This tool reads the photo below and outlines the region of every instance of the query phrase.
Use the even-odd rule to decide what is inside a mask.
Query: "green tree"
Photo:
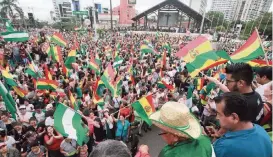
[[[209,20],[211,20],[211,24],[208,26],[211,28],[215,28],[217,26],[221,26],[223,24],[225,27],[227,24],[227,23],[224,19],[224,14],[222,12],[216,11],[209,11],[206,15]]]
[[[18,5],[18,1],[16,0],[2,0],[0,3],[1,10],[0,11],[0,15],[3,17],[8,18],[8,17],[12,18],[12,20],[16,18],[18,15],[22,20],[24,17],[24,13],[22,9]]]

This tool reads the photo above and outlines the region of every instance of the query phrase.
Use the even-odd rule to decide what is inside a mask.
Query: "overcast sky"
[[[25,13],[25,17],[29,11],[34,13],[34,17],[39,19],[40,20],[49,20],[50,18],[50,11],[53,10],[53,4],[52,0],[18,0],[19,4],[23,9]],[[165,0],[136,0],[136,9],[139,13]],[[82,9],[87,6],[91,6],[93,0],[80,0],[80,5]],[[108,7],[109,9],[110,4],[110,0],[94,0],[96,4],[97,3],[101,3],[102,5],[102,7]],[[112,0],[112,6],[114,7],[119,5],[120,1],[121,0]],[[213,0],[208,0],[208,5],[206,10],[210,10],[209,9],[211,6],[211,1]],[[188,2],[189,4],[189,0],[179,0],[187,4]],[[272,10],[272,5],[271,8],[270,10]]]

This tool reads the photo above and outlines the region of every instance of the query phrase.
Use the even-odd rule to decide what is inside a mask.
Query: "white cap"
[[[26,109],[26,106],[25,105],[21,105],[20,104],[19,109]]]

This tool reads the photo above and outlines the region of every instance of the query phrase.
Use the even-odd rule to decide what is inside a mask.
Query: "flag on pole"
[[[59,83],[57,81],[53,80],[42,79],[38,79],[36,82],[36,87],[37,89],[46,90],[56,90],[58,86]]]
[[[22,88],[14,86],[12,87],[16,94],[22,98],[26,97],[24,96],[27,95],[28,92],[27,91],[22,89]]]
[[[61,52],[61,48],[58,46],[54,46],[52,52],[52,56],[53,60],[54,60],[59,63],[61,63],[63,61]]]
[[[18,84],[13,80],[13,76],[7,71],[9,70],[4,69],[0,70],[2,71],[2,75],[6,83],[11,86],[18,86]]]
[[[105,70],[102,76],[101,77],[102,82],[104,83],[107,88],[111,91],[113,97],[115,94],[114,80],[115,78],[115,72],[112,66],[110,65],[112,64],[108,64],[108,65]]]
[[[61,34],[56,32],[56,34],[55,32],[51,38],[51,41],[55,43],[60,46],[65,47],[67,46],[67,42],[63,37]]]
[[[77,48],[73,47],[68,54],[68,55],[65,62],[65,66],[69,69],[73,69],[72,64],[75,63],[76,63],[76,49]]]
[[[84,124],[82,121],[82,118],[80,114],[76,112],[72,109],[64,105],[59,103],[54,113],[54,128],[61,134],[66,137],[76,140],[79,145],[83,145],[83,144],[87,137],[88,129]]]
[[[122,64],[123,60],[121,57],[117,56],[115,59],[114,64],[113,62],[113,67],[116,69]]]
[[[1,95],[7,109],[12,115],[13,118],[16,119],[16,106],[15,106],[16,104],[13,98],[5,87],[0,80],[0,95]]]
[[[166,88],[170,90],[170,91],[174,91],[175,89],[173,85],[170,85],[168,84],[163,80],[159,81],[157,83],[158,88],[164,88],[162,89]]]
[[[93,70],[98,74],[100,73],[100,67],[99,66],[92,55],[91,55],[88,67],[92,69]]]
[[[70,106],[71,108],[77,111],[79,109],[75,99],[72,92],[69,90],[68,93],[69,94]]]
[[[257,29],[255,29],[252,34],[247,40],[244,45],[243,45],[231,55],[232,62],[236,63],[241,62],[247,62],[255,59],[260,56],[264,56],[264,51],[262,45],[261,40],[258,33]]]
[[[189,107],[187,108],[191,108],[193,103],[192,100],[193,92],[193,88],[191,85],[188,89],[187,94],[187,96],[186,105]]]
[[[250,66],[255,67],[271,66],[272,66],[272,61],[269,61],[267,65],[267,62],[265,60],[257,59],[255,60],[249,61],[247,62]]]
[[[152,121],[149,118],[150,115],[155,112],[155,111],[152,95],[147,95],[149,96],[143,97],[137,101],[132,104],[132,106],[134,109],[138,114],[147,124],[152,125]]]
[[[46,79],[51,80],[52,80],[52,76],[49,70],[48,69],[47,65],[46,65],[44,70]]]
[[[2,32],[1,35],[4,40],[5,41],[20,42],[24,42],[29,40],[29,34],[25,32],[18,31],[14,31],[12,32]]]

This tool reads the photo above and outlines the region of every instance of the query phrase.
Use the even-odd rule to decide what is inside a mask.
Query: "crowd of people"
[[[78,32],[60,32],[67,41],[67,46],[61,48],[61,60],[64,61],[72,47],[78,44],[76,62],[66,74],[63,70],[65,65],[55,61],[47,51],[47,45],[54,45],[49,38],[56,30],[48,29],[30,32],[31,38],[26,42],[2,42],[0,48],[4,53],[1,68],[6,69],[21,89],[28,92],[22,97],[1,76],[1,81],[9,91],[16,104],[16,113],[15,117],[10,113],[3,97],[0,102],[0,157],[44,157],[88,157],[105,157],[109,156],[126,157],[134,156],[139,157],[150,157],[149,150],[150,146],[139,144],[138,139],[145,135],[151,128],[130,105],[146,95],[152,95],[156,111],[149,116],[153,124],[163,130],[160,134],[167,144],[158,155],[162,157],[207,157],[215,155],[217,157],[267,157],[272,156],[272,146],[271,142],[272,132],[272,66],[265,66],[254,70],[248,63],[225,64],[203,72],[207,75],[205,76],[200,75],[195,78],[191,78],[183,60],[174,56],[179,48],[195,38],[188,36],[170,37],[166,35],[138,34],[127,33],[123,34],[107,32],[104,37],[95,41],[92,38],[92,33],[86,31]],[[78,107],[77,112],[81,114],[83,122],[88,129],[88,138],[83,145],[79,145],[77,141],[59,133],[54,127],[54,112],[59,102],[70,107],[72,102],[69,98],[69,91],[75,96]],[[121,93],[113,97],[110,90],[106,88],[102,91],[103,106],[94,101],[96,85],[108,64],[114,65],[116,55],[123,59],[122,63],[116,70],[116,77],[122,77]],[[49,73],[52,79],[59,83],[56,91],[36,89],[34,77],[25,72],[32,62],[35,70],[44,79]],[[99,73],[91,69],[88,65],[90,61],[90,56],[100,59],[100,69]],[[143,55],[140,48],[143,43],[150,44],[158,54],[151,53]],[[173,86],[174,90],[158,86],[159,80],[163,80],[169,85]],[[192,103],[187,103],[188,91],[193,88]],[[166,65],[162,67],[162,54],[167,50]],[[132,61],[133,65],[132,75],[126,70]],[[208,92],[206,87],[212,82],[216,85]],[[195,82],[200,77],[202,81],[202,89],[198,88],[199,84]],[[166,42],[171,46],[169,51],[163,46]],[[213,78],[214,74],[220,74],[220,79]]]

